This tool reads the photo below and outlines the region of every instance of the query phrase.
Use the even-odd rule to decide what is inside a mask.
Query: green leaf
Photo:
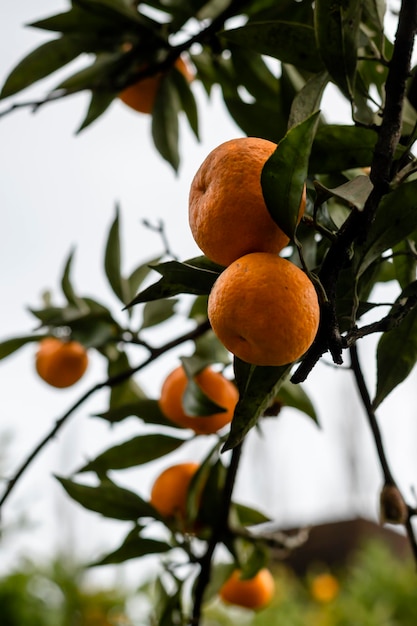
[[[280,143],[275,151],[266,162],[261,173],[261,184],[266,205],[271,216],[281,229],[292,239],[294,236],[297,225],[300,205],[305,181],[307,177],[309,157],[320,113],[316,112],[302,122],[290,129]]]
[[[193,377],[189,377],[187,385],[182,399],[182,403],[185,413],[190,416],[210,416],[219,413],[225,412],[227,409],[218,404],[208,397],[201,388]],[[187,372],[187,360],[182,359],[185,368]]]
[[[172,437],[162,434],[151,434],[145,435],[137,436],[127,441],[110,448],[82,467],[79,472],[93,471],[100,475],[106,473],[110,470],[118,470],[135,467],[149,462],[171,453],[182,445],[185,440]]]
[[[321,125],[317,130],[311,152],[309,170],[312,174],[318,174],[335,172],[340,174],[340,171],[361,167],[369,166],[371,164],[374,149],[377,138],[377,134],[373,130],[362,127],[339,125]]]
[[[56,71],[73,60],[83,52],[83,45],[78,41],[66,36],[53,40],[43,44],[23,59],[12,71],[7,78],[0,94],[0,98],[6,98],[22,90]]]
[[[346,97],[353,98],[357,58],[357,53],[362,0],[320,0],[316,0],[314,12],[316,40],[320,56],[330,76]]]
[[[198,261],[191,259],[182,263],[177,261],[171,261],[153,266],[153,269],[163,276],[161,280],[145,289],[136,296],[127,306],[130,307],[140,303],[167,298],[183,293],[188,293],[196,295],[204,295],[210,293],[212,287],[220,272],[217,268],[221,267],[213,265],[213,269],[206,269],[204,265],[198,264]],[[210,262],[206,265],[210,267]]]
[[[131,3],[120,2],[119,0],[72,0],[72,3],[90,12],[105,16],[113,20],[120,21],[120,23],[125,25],[131,23],[136,26],[139,25],[144,26],[144,21],[143,19],[136,9],[133,8],[133,4]]]
[[[153,514],[153,510],[147,502],[131,491],[117,485],[108,479],[103,481],[96,487],[84,485],[61,477],[56,477],[70,497],[86,509],[99,513],[105,517],[121,520],[136,520],[141,517],[145,516],[149,516]]]
[[[373,187],[369,177],[364,175],[360,175],[345,183],[332,189],[326,187],[318,181],[314,181],[314,185],[317,191],[318,199],[324,201],[331,197],[337,198],[352,207],[355,207],[359,210],[363,210],[367,199]]]
[[[137,527],[127,535],[127,536],[122,544],[119,548],[103,557],[98,561],[89,566],[98,566],[110,564],[119,564],[131,559],[138,558],[151,554],[160,554],[165,553],[171,550],[172,546],[166,542],[139,536]]]
[[[122,276],[121,269],[121,258],[120,237],[119,226],[120,228],[119,209],[120,208],[116,207],[116,215],[109,232],[105,250],[105,258],[104,263],[106,276],[115,294],[125,305],[128,300],[126,281]]]
[[[38,342],[48,335],[29,335],[20,337],[8,339],[0,343],[0,360],[5,358],[19,349],[28,343],[34,342]]]
[[[297,409],[306,415],[312,418],[314,422],[318,423],[317,415],[313,404],[304,389],[300,384],[294,384],[287,380],[281,385],[276,399],[281,402],[284,406],[288,406]]]
[[[416,276],[417,264],[415,249],[415,243],[416,233],[413,233],[409,240],[403,241],[393,247],[393,262],[395,273],[395,277],[402,289],[403,289],[414,280]]]
[[[266,523],[271,521],[271,518],[268,517],[261,512],[251,507],[238,503],[232,503],[232,508],[234,513],[237,517],[240,525],[245,527],[258,525]]]
[[[177,428],[175,424],[166,418],[159,407],[158,401],[153,399],[143,398],[130,403],[123,404],[110,409],[103,413],[97,414],[96,417],[99,417],[113,423],[119,422],[129,417],[136,416],[146,423],[155,424]]]
[[[144,397],[144,393],[134,379],[132,377],[111,388],[109,408],[111,409],[128,404],[133,403]],[[116,354],[109,359],[108,373],[109,377],[116,376],[130,369],[130,364],[127,356],[125,352],[118,350]]]
[[[280,59],[283,63],[287,63],[311,72],[317,72],[323,70],[323,65],[317,50],[314,31],[312,27],[304,24],[282,21],[270,21],[266,22],[252,22],[242,27],[221,32],[219,36],[233,43],[255,51],[261,54]]]
[[[145,304],[143,311],[143,319],[141,329],[143,329],[158,325],[172,317],[176,313],[175,308],[178,302],[178,299],[162,299],[160,300],[152,301]]]
[[[151,271],[153,265],[157,264],[160,260],[160,255],[144,263],[142,263],[132,271],[132,273],[127,278],[128,289],[130,295],[129,300],[133,299],[142,283],[147,277]]]
[[[118,52],[114,53],[104,53],[96,56],[95,62],[59,83],[54,89],[55,92],[63,90],[69,93],[75,93],[84,90],[111,92],[115,95],[114,91],[116,87],[115,82],[119,68],[120,63],[123,59],[122,53]]]
[[[180,71],[174,66],[171,73],[172,83],[176,89],[180,103],[180,107],[184,112],[192,130],[197,139],[199,138],[198,108],[189,82],[182,72]]]
[[[108,108],[113,101],[115,96],[113,93],[101,92],[92,92],[91,98],[87,113],[85,117],[77,131],[79,133],[86,128],[102,115]]]
[[[382,334],[377,347],[377,385],[375,398],[372,403],[375,410],[391,392],[408,377],[415,365],[417,358],[417,308],[416,304],[417,298],[417,281],[415,281],[402,292],[391,309],[391,313],[395,316],[399,304],[413,307],[397,326]]]
[[[178,148],[179,134],[179,129],[178,116],[180,109],[180,100],[171,76],[171,71],[162,78],[156,97],[152,113],[152,135],[155,146],[161,155],[173,168],[177,172],[179,166],[180,160]]]
[[[366,241],[356,250],[354,263],[359,277],[384,251],[391,249],[410,235],[417,229],[417,180],[403,184],[390,193],[384,196],[380,204],[374,221]],[[397,208],[402,207],[400,212]]]
[[[326,70],[311,77],[297,94],[293,100],[288,121],[288,128],[295,126],[302,122],[320,108],[321,99],[325,88],[329,81],[329,76]]]
[[[251,428],[256,425],[263,412],[277,395],[280,387],[291,369],[290,364],[281,367],[255,366],[245,363],[235,357],[234,362],[235,377],[239,392],[239,399],[232,422],[229,436],[224,446],[224,450],[231,449],[240,443]]]
[[[63,275],[61,281],[61,286],[63,293],[67,299],[68,303],[75,306],[81,308],[83,303],[81,298],[77,296],[71,283],[70,274],[75,251],[71,250],[64,267]]]

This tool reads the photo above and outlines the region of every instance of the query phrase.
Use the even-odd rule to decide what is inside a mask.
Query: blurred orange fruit
[[[235,385],[221,374],[208,367],[196,375],[194,379],[206,396],[216,404],[226,409],[226,411],[204,416],[193,416],[187,415],[183,407],[183,398],[188,382],[186,373],[183,367],[179,366],[168,375],[163,384],[159,401],[159,406],[166,417],[177,425],[194,430],[198,434],[213,434],[231,422],[238,399],[238,392]]]
[[[319,602],[324,603],[330,602],[336,597],[339,592],[339,588],[340,588],[338,580],[332,575],[328,573],[324,573],[318,575],[312,580],[310,589],[312,594],[313,598]]]
[[[235,570],[229,579],[224,583],[219,592],[220,597],[224,602],[240,606],[251,609],[260,609],[265,607],[272,599],[275,592],[275,583],[272,574],[267,568],[262,568],[253,578],[247,579],[242,579],[240,570]]]
[[[320,311],[315,288],[305,273],[294,264],[276,255],[267,253],[251,253],[237,260],[229,266],[220,274],[213,287],[208,300],[208,316],[214,332],[227,349],[242,360],[255,365],[280,366],[293,362],[302,356],[313,342],[318,329]]]
[[[38,350],[35,359],[36,371],[41,378],[50,385],[59,388],[63,388],[71,386],[77,382],[84,374],[88,365],[88,358],[86,348],[76,341],[65,341],[57,338],[49,337],[40,341]]]
[[[195,175],[191,185],[189,196],[189,224],[195,241],[204,254],[215,263],[227,266],[238,258],[252,252],[263,252],[278,253],[289,243],[289,239],[271,217],[264,201],[261,185],[261,174],[264,164],[276,149],[278,145],[267,140],[253,137],[244,137],[230,140],[216,147],[205,159]],[[299,221],[304,213],[306,202],[306,190],[304,185],[299,210]]]
[[[152,487],[151,492],[150,503],[163,517],[175,519],[184,522],[187,516],[187,497],[191,481],[199,467],[199,463],[185,462],[171,466],[162,472],[156,479]]]
[[[143,78],[122,90],[118,96],[126,105],[135,110],[142,113],[151,114],[154,106],[155,101],[161,81],[164,75],[162,72],[158,72],[157,74]],[[174,63],[175,66],[186,78],[191,83],[193,76],[189,68],[183,59],[180,56]]]

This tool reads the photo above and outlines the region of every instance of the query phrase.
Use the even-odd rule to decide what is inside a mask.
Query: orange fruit
[[[266,606],[270,602],[274,595],[275,591],[275,583],[272,574],[267,568],[262,568],[253,578],[247,579],[242,579],[240,570],[235,570],[227,581],[223,585],[220,589],[219,594],[222,600],[227,603],[236,605],[251,609],[260,609]]]
[[[244,137],[230,140],[216,147],[206,158],[195,175],[191,185],[189,196],[189,222],[192,234],[197,244],[204,254],[215,263],[227,266],[238,258],[252,252],[263,252],[278,253],[289,243],[289,239],[271,217],[264,201],[261,185],[261,172],[265,163],[275,150],[278,145],[267,140],[253,137]],[[306,203],[306,191],[304,186],[300,205],[299,220],[303,215]]]
[[[213,434],[231,422],[238,399],[238,392],[235,385],[221,374],[208,367],[196,375],[194,379],[206,396],[216,404],[226,409],[226,411],[204,416],[193,416],[187,415],[183,407],[182,400],[188,381],[184,368],[180,365],[168,375],[162,386],[159,406],[166,417],[177,425],[194,430],[198,434]]]
[[[71,386],[77,382],[84,374],[88,365],[88,358],[86,350],[81,344],[75,341],[65,341],[51,336],[40,341],[38,350],[35,359],[35,365],[38,375],[46,382],[50,385],[59,388],[63,388]]]
[[[199,464],[191,462],[186,462],[171,466],[165,470],[158,476],[153,485],[151,491],[150,503],[163,517],[177,519],[184,521],[187,515],[187,497],[190,483],[195,473],[199,468]]]
[[[160,72],[157,74],[143,78],[122,90],[118,96],[125,104],[136,111],[148,114],[152,113],[153,108],[159,87],[164,74]],[[177,69],[186,77],[189,82],[193,80],[193,75],[183,59],[179,57],[174,64]]]
[[[322,603],[326,603],[331,601],[338,595],[340,587],[337,579],[332,575],[328,573],[318,574],[312,581],[311,584],[311,593],[315,600]]]
[[[208,299],[208,315],[213,331],[228,350],[242,360],[255,365],[280,366],[293,362],[303,355],[312,343],[317,332],[319,321],[319,303],[314,286],[305,273],[292,263],[276,255],[267,253],[252,253],[238,259],[222,272],[214,284]]]

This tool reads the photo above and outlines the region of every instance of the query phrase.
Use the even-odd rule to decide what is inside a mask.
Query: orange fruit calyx
[[[162,386],[159,405],[166,418],[178,426],[191,429],[197,434],[206,435],[215,433],[228,424],[233,418],[234,410],[238,400],[238,392],[235,385],[221,374],[210,367],[205,368],[195,376],[194,380],[205,396],[217,405],[225,409],[223,412],[217,412],[211,415],[188,415],[183,405],[183,399],[189,380],[182,365],[174,369],[167,377]]]
[[[35,359],[35,365],[37,373],[46,383],[57,388],[65,388],[73,385],[82,377],[86,370],[88,365],[88,357],[86,349],[78,342],[73,340],[65,341],[55,337],[47,337],[40,341],[38,350]]]
[[[237,605],[249,609],[258,610],[265,607],[273,598],[275,591],[275,583],[272,574],[267,568],[263,568],[253,577],[248,579],[242,578],[240,569],[234,570],[232,574],[226,581],[220,589],[219,594],[224,603]]]

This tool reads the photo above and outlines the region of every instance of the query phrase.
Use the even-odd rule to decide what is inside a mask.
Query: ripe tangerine
[[[232,420],[234,410],[238,400],[238,392],[236,386],[220,373],[208,367],[203,370],[195,376],[195,381],[207,397],[218,405],[226,409],[226,411],[204,416],[191,416],[186,414],[182,401],[188,382],[188,378],[183,366],[179,366],[168,375],[163,384],[159,401],[159,406],[166,417],[177,425],[194,430],[195,434],[211,434],[217,432]]]
[[[141,113],[150,114],[152,113],[155,101],[164,73],[160,72],[153,75],[142,78],[138,81],[128,86],[120,92],[118,96],[121,101],[131,108]],[[186,78],[191,83],[193,76],[189,68],[183,59],[180,57],[175,61],[174,65]]]
[[[214,284],[208,300],[208,316],[214,332],[225,347],[237,357],[253,365],[280,366],[293,362],[302,356],[311,345],[317,332],[320,312],[317,295],[313,284],[304,272],[292,263],[276,255],[267,253],[251,253],[237,260],[224,270]]]
[[[227,581],[223,585],[220,590],[219,594],[222,600],[227,603],[236,605],[251,609],[259,609],[263,608],[270,602],[274,595],[275,589],[275,583],[272,575],[269,569],[263,567],[253,578],[247,579],[242,579],[240,570],[235,570]]]
[[[65,388],[73,385],[82,377],[86,370],[88,365],[88,358],[86,350],[78,341],[64,341],[54,337],[48,337],[40,341],[38,350],[35,359],[35,365],[38,375],[46,382],[50,385],[59,388]]]
[[[191,481],[199,467],[199,463],[186,462],[170,466],[158,476],[153,485],[151,491],[150,503],[162,516],[167,518],[178,519],[182,521],[186,520],[187,514],[187,497]]]
[[[261,173],[264,165],[278,145],[268,140],[252,137],[244,137],[230,140],[216,147],[205,159],[195,175],[191,185],[189,196],[189,223],[193,237],[204,254],[215,263],[227,266],[237,259],[249,253],[256,252],[278,253],[289,243],[289,239],[272,218],[265,204],[261,184]],[[306,189],[304,185],[301,197],[299,212],[299,221],[304,213],[306,204]]]

